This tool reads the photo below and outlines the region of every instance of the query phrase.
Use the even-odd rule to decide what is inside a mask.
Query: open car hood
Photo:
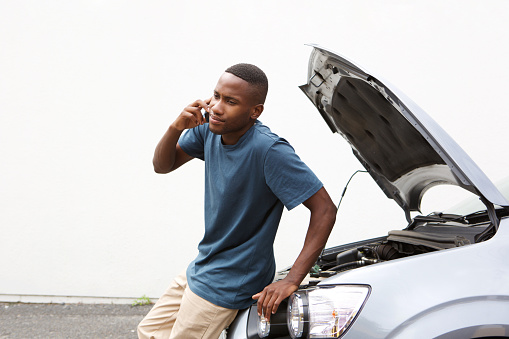
[[[426,190],[438,184],[450,184],[459,186],[478,195],[495,205],[508,206],[508,202],[494,185],[473,161],[442,128],[419,107],[398,90],[346,59],[328,50],[312,44],[313,49],[308,66],[308,83],[300,87],[316,107],[332,131],[341,134],[350,144],[355,155],[388,197],[396,201],[405,212],[408,220],[412,211],[419,211],[422,197]]]

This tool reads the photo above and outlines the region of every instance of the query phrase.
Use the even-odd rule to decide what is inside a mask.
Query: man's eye
[[[231,100],[226,101],[228,102],[228,104],[232,105],[236,104],[236,102]]]

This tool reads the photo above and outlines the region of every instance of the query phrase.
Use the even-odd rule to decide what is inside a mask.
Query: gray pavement
[[[140,306],[105,304],[36,304],[14,303],[0,303],[0,339],[8,339],[49,338],[53,339],[70,338],[92,338],[96,339],[105,338],[137,338],[136,327],[153,305]]]

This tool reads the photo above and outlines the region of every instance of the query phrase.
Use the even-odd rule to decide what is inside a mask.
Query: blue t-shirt
[[[301,161],[287,141],[272,133],[269,128],[258,122],[244,134],[235,145],[223,145],[220,135],[213,134],[205,124],[187,131],[179,140],[179,144],[183,151],[191,156],[205,161],[205,234],[198,247],[199,254],[187,269],[188,284],[194,293],[218,306],[233,309],[244,309],[253,303],[252,296],[272,282],[275,272],[273,244],[284,206],[289,210],[297,206],[315,194],[323,185],[311,170]]]

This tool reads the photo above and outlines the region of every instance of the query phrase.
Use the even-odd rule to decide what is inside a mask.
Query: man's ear
[[[264,109],[264,105],[262,104],[258,104],[252,108],[252,112],[250,117],[255,120],[259,118],[259,117],[262,113]]]

